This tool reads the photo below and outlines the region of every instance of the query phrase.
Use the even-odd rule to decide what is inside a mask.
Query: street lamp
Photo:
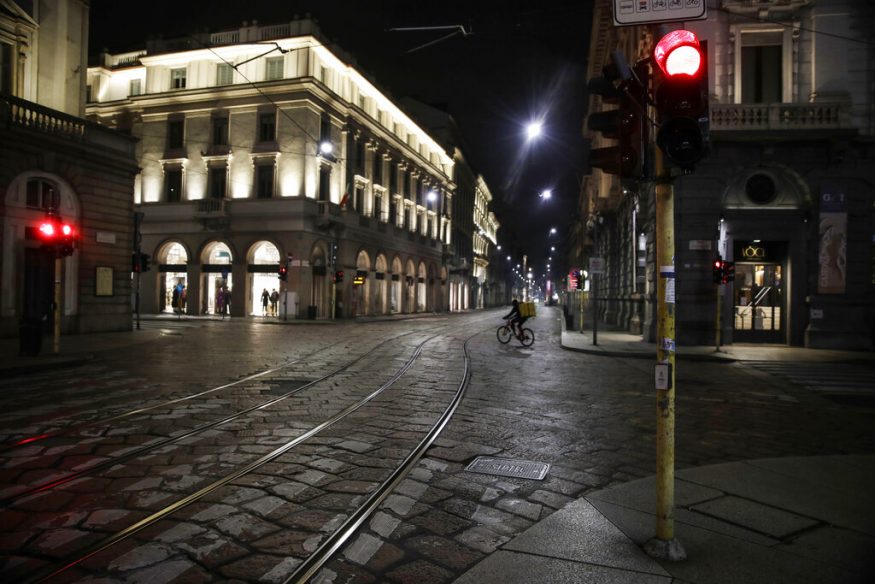
[[[540,198],[544,200],[549,200],[552,196],[552,191],[549,189],[544,189],[539,195]]]
[[[540,136],[542,132],[543,126],[542,122],[539,120],[531,122],[527,125],[526,130],[527,140],[532,140]]]
[[[550,235],[554,235],[558,232],[557,231],[555,227],[551,227],[549,233]]]

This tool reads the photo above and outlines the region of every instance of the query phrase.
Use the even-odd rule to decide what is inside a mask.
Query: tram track
[[[351,415],[367,405],[391,387],[408,372],[421,355],[426,344],[441,335],[435,334],[422,341],[403,365],[396,370],[389,379],[378,387],[304,432],[256,459],[228,473],[196,491],[168,505],[123,529],[78,552],[73,556],[62,559],[61,566],[44,569],[31,576],[28,582],[44,582],[64,575],[69,576],[75,567],[120,543],[128,540],[141,531],[177,513],[184,508],[215,493],[220,489],[258,470],[340,422],[348,419]],[[470,361],[467,350],[467,341],[477,335],[472,335],[463,344],[464,367],[461,380],[453,397],[428,432],[389,476],[370,494],[365,502],[312,554],[304,561],[286,582],[303,582],[314,574],[351,535],[416,463],[450,419],[462,397],[470,379]],[[356,360],[362,359],[368,354],[364,354]]]
[[[180,433],[150,442],[138,447],[126,450],[123,454],[102,460],[79,470],[72,470],[61,476],[35,484],[11,494],[0,497],[0,508],[4,508],[24,497],[60,486],[82,477],[92,475],[124,462],[141,457],[150,452],[163,447],[181,442],[186,439],[243,417],[253,412],[266,409],[335,376],[345,371],[386,345],[401,338],[422,331],[413,331],[394,336],[379,343],[366,352],[336,369],[281,395]],[[185,397],[167,401],[163,405],[168,406],[264,376],[290,366],[291,362],[282,366],[251,375],[245,378]],[[80,427],[91,427],[112,422],[161,407],[162,403],[143,408],[137,408],[109,418],[80,425]]]

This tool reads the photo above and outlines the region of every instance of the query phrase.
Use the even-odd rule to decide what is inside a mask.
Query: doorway
[[[735,266],[734,301],[734,340],[738,342],[754,342],[781,343],[785,342],[786,311],[782,264],[776,263],[737,262]]]

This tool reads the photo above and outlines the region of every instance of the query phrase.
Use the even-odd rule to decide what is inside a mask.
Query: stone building
[[[716,344],[719,302],[722,342],[764,342],[823,348],[874,348],[875,339],[875,261],[872,244],[875,233],[875,122],[871,73],[875,68],[872,5],[851,1],[789,0],[767,3],[738,0],[722,0],[709,7],[707,19],[668,26],[613,27],[610,1],[596,0],[588,68],[589,77],[598,77],[612,50],[621,49],[632,63],[645,58],[662,33],[677,27],[692,30],[707,44],[710,106],[710,154],[691,173],[674,178],[677,342],[681,344]],[[578,244],[569,261],[585,266],[589,257],[605,257],[606,271],[599,279],[599,317],[653,341],[655,336],[654,194],[652,180],[623,180],[595,169],[585,180],[581,195]],[[718,257],[735,263],[735,280],[724,285],[714,284],[711,265]],[[595,95],[590,99],[590,113],[607,107]],[[590,136],[597,147],[602,137]]]
[[[305,19],[265,27],[254,21],[235,29],[148,42],[142,51],[100,56],[100,63],[88,69],[88,118],[137,137],[140,168],[133,195],[136,211],[143,213],[141,251],[151,257],[153,270],[141,274],[141,309],[147,313],[172,312],[173,288],[183,285],[186,291],[185,313],[202,315],[220,312],[219,293],[229,290],[231,316],[262,315],[261,293],[277,289],[281,297],[279,318],[328,318],[448,310],[448,277],[442,246],[451,240],[454,160],[344,53],[326,41],[313,21]],[[286,281],[277,277],[281,267],[287,268]]]
[[[131,330],[131,306],[132,194],[136,167],[133,139],[84,120],[84,108],[89,2],[74,0],[19,2],[0,0],[0,235],[2,242],[0,265],[0,335],[14,336],[27,325],[50,335],[54,327],[53,290],[55,275],[55,256],[41,247],[36,231],[50,209],[77,228],[79,236],[74,252],[61,260],[60,327],[62,333]]]

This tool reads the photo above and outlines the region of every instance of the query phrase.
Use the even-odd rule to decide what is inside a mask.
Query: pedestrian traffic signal
[[[48,214],[40,223],[37,228],[37,235],[42,243],[42,248],[50,251],[57,257],[63,257],[72,255],[75,249],[76,243],[78,239],[78,235],[73,225],[63,221],[56,215],[52,214]]]
[[[724,282],[724,263],[721,257],[719,255],[714,261],[712,265],[712,281],[716,284],[720,284]]]
[[[611,63],[603,67],[602,76],[589,80],[588,85],[589,93],[601,96],[602,104],[617,104],[617,108],[604,110],[589,115],[587,122],[588,129],[602,134],[603,138],[617,140],[618,145],[591,149],[588,158],[590,167],[600,168],[603,172],[631,178],[638,178],[643,173],[644,149],[646,138],[645,110],[646,104],[646,77],[643,81],[633,73],[621,51],[615,51],[611,57]]]
[[[288,275],[288,269],[286,265],[282,264],[280,264],[278,268],[278,276],[281,281],[287,281]]]
[[[344,276],[344,272],[341,270],[339,270],[335,272],[335,283],[339,283],[343,282]]]
[[[150,270],[150,255],[142,253],[134,252],[132,254],[132,271],[136,273],[146,272]]]
[[[655,45],[654,60],[658,67],[659,81],[654,93],[658,116],[659,130],[657,136],[657,144],[670,161],[688,172],[706,155],[709,141],[709,109],[707,53],[706,49],[693,32],[686,30],[675,30],[666,35]]]

